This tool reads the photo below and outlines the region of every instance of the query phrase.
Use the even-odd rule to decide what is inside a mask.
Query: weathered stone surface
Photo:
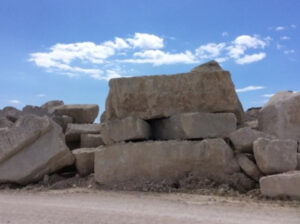
[[[81,134],[80,140],[81,144],[81,148],[91,148],[101,146],[99,145],[104,145],[104,144],[101,134]]]
[[[253,129],[258,130],[259,129],[258,120],[251,120],[253,121],[248,121],[244,122],[244,127],[249,127]]]
[[[229,138],[233,145],[235,150],[239,151],[240,152],[253,152],[253,142],[257,139],[261,137],[266,138],[275,138],[270,135],[267,134],[260,131],[254,130],[249,127],[243,127],[245,128],[241,128],[231,133],[230,132]]]
[[[72,151],[73,156],[74,154],[75,160],[75,165],[77,170],[81,177],[82,176],[86,176],[94,172],[94,164],[95,152],[102,150],[98,148],[80,148]]]
[[[276,136],[279,138],[287,139],[287,138],[291,139],[300,140],[300,92],[295,93],[291,92],[277,92],[262,109],[259,116],[259,129],[265,132]]]
[[[206,63],[200,65],[192,69],[191,72],[210,72],[219,71],[223,71],[222,67],[215,61],[213,60],[211,61],[210,61]]]
[[[10,153],[8,158],[6,152],[6,157],[1,157],[5,159],[0,162],[0,183],[12,183],[25,184],[42,179],[45,174],[52,173],[66,166],[70,165],[75,161],[71,153],[65,144],[63,135],[60,127],[48,118],[36,118],[36,120],[41,119],[48,121],[45,123],[50,123],[50,128],[45,133],[39,134],[35,140],[27,141],[28,144],[23,144],[24,147],[20,148],[18,151],[14,150],[14,153]],[[23,121],[22,125],[29,125],[33,126],[37,123],[33,124],[32,119],[27,119],[27,123]],[[32,114],[27,116],[33,116]]]
[[[15,124],[9,120],[5,117],[0,117],[0,128],[9,128],[13,126]]]
[[[45,117],[38,117],[34,115],[27,115],[22,117],[16,122],[14,126],[9,129],[0,132],[0,163],[9,157],[13,155],[19,151],[26,146],[30,145],[35,141],[42,135],[46,133],[51,128],[49,119]]]
[[[229,135],[232,131],[236,130],[237,125],[237,121],[236,116],[232,113],[185,113],[172,116],[169,118],[157,120],[152,121],[151,123],[154,139],[166,140],[175,139],[194,139],[209,138],[224,137]]]
[[[237,157],[237,161],[243,171],[250,177],[254,180],[257,181],[263,176],[262,174],[255,163],[248,157],[251,155],[247,155],[243,153],[238,153],[236,157]]]
[[[19,119],[22,114],[21,111],[20,111],[17,109],[13,107],[8,106],[8,107],[3,108],[2,113],[6,118],[13,122],[15,122]]]
[[[67,125],[66,134],[65,133],[66,141],[69,142],[76,141],[80,141],[80,135],[83,134],[100,134],[101,132],[101,125],[99,124],[71,124],[71,123]]]
[[[73,118],[69,116],[65,115],[54,115],[56,116],[52,116],[53,121],[54,121],[61,126],[64,132],[65,132],[65,131],[67,128],[68,124],[73,123]]]
[[[259,138],[254,142],[253,146],[254,155],[258,166],[261,171],[266,174],[273,174],[285,172],[295,170],[297,166],[297,142],[293,140],[284,140],[274,139],[272,140],[264,138]]]
[[[251,107],[253,108],[249,108],[245,113],[244,120],[247,121],[253,121],[258,119],[261,108],[262,107]]]
[[[238,173],[240,169],[234,156],[231,148],[227,145],[223,139],[208,139],[201,141],[155,141],[131,143],[116,144],[109,146],[101,147],[102,150],[95,153],[95,178],[97,182],[108,185],[126,182],[135,184],[146,181],[154,181],[174,180],[179,179],[188,174],[192,174],[197,177],[206,177],[211,178],[217,181],[224,182],[228,181],[231,175]]]
[[[297,153],[297,162],[298,160],[297,166],[297,170],[300,170],[300,153]]]
[[[74,123],[81,123],[79,124],[88,123],[93,123],[95,119],[98,115],[99,111],[99,106],[94,104],[74,104],[72,105],[64,105],[58,106],[53,109],[55,114],[60,115],[66,115],[71,117],[74,119]]]
[[[123,119],[110,121],[103,123],[102,133],[102,137],[105,144],[111,144],[117,142],[125,141],[130,140],[148,140],[151,135],[151,130],[150,125],[146,122],[140,119],[132,117],[128,117]]]
[[[31,114],[39,116],[42,116],[49,115],[48,112],[48,110],[37,106],[28,105],[26,106],[22,109],[22,115]]]
[[[45,109],[49,112],[47,113],[52,113],[55,107],[59,106],[64,105],[64,102],[60,100],[51,100],[53,101],[49,101],[45,103],[41,106],[41,108]]]
[[[285,196],[300,198],[300,171],[290,171],[290,172],[274,175],[262,177],[260,180],[260,189],[262,194],[266,196],[272,197]]]
[[[112,120],[117,118],[136,117],[146,120],[153,119],[166,118],[172,115],[181,113],[198,112],[232,112],[236,114],[238,121],[242,121],[243,111],[230,76],[228,71],[202,71],[196,68],[193,72],[171,75],[149,76],[111,79],[109,83],[110,89],[106,104],[105,120]]]

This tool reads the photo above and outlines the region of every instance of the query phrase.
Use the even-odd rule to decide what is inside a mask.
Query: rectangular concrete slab
[[[187,174],[191,173],[212,178],[217,178],[218,180],[225,179],[225,176],[232,174],[240,170],[231,148],[227,145],[223,139],[209,139],[201,141],[155,141],[117,144],[100,148],[104,149],[95,153],[95,177],[96,181],[102,184],[112,184],[120,182],[128,182],[137,183],[145,181],[160,181],[168,179],[174,179],[179,178]]]
[[[164,140],[179,139],[191,139],[212,138],[223,137],[227,136],[232,132],[236,130],[237,126],[237,121],[236,116],[232,113],[185,113],[172,116],[169,118],[157,120],[152,121],[151,123],[154,139]]]

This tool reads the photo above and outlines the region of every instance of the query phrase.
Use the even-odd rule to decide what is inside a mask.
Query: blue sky
[[[272,94],[281,90],[300,91],[299,53],[300,49],[300,0],[254,0],[250,1],[234,0],[227,1],[177,0],[89,0],[85,1],[73,0],[1,0],[0,12],[0,108],[8,105],[20,108],[28,104],[39,105],[48,100],[61,99],[68,103],[98,103],[103,113],[108,87],[108,79],[113,77],[179,73],[188,71],[197,65],[212,59],[218,60],[224,69],[229,70],[244,108],[263,105]]]

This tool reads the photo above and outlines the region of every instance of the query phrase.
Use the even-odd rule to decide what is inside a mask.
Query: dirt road
[[[36,193],[32,192],[10,191],[0,191],[0,223],[23,224],[62,223],[73,224],[87,224],[91,223],[120,224],[124,223],[129,224],[155,224],[159,223],[186,224],[200,223],[207,224],[279,224],[300,224],[300,203],[291,206],[284,203],[258,202],[213,196],[203,196],[199,195],[178,193],[166,194],[127,192],[89,191],[70,192],[66,191],[40,192]]]

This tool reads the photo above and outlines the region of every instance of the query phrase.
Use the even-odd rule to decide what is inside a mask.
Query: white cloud
[[[283,40],[290,40],[290,37],[286,36],[281,36],[280,39]]]
[[[42,94],[36,94],[38,95],[36,96],[41,98],[47,96],[45,94],[41,93]]]
[[[263,52],[259,53],[250,55],[246,55],[242,57],[235,60],[237,64],[247,64],[259,61],[265,58],[266,56],[267,55]]]
[[[263,97],[268,98],[272,97],[274,94],[266,94],[262,95]]]
[[[98,44],[91,42],[81,42],[62,44],[64,43],[58,43],[52,46],[46,52],[35,52],[31,54],[29,60],[39,67],[44,68],[47,72],[60,74],[70,77],[79,77],[84,75],[99,80],[109,80],[110,78],[123,77],[128,69],[117,69],[121,65],[126,67],[132,64],[140,64],[147,63],[156,66],[180,63],[189,64],[194,64],[203,62],[214,59],[219,62],[223,62],[231,60],[238,64],[243,64],[252,63],[261,60],[266,57],[266,53],[261,51],[271,42],[271,37],[261,38],[256,35],[241,35],[237,37],[232,41],[217,43],[212,42],[204,44],[193,50],[187,50],[179,52],[170,52],[164,49],[164,39],[153,34],[143,33],[135,33],[132,38],[123,39],[119,37]],[[252,51],[252,54],[248,54],[248,49]],[[259,49],[259,53],[253,52]]]
[[[177,53],[173,54],[168,52],[166,52],[159,50],[148,50],[141,52],[137,52],[132,55],[136,58],[131,59],[123,60],[123,62],[132,63],[137,63],[139,64],[144,63],[148,63],[152,64],[156,66],[164,64],[187,63],[186,64],[194,63],[198,63],[200,61],[197,61],[194,55],[189,51],[188,51],[181,53]]]
[[[248,87],[240,88],[241,89],[236,89],[236,92],[240,92],[238,93],[252,91],[264,89],[266,88],[263,86],[246,86]]]
[[[18,104],[22,103],[18,100],[14,99],[15,100],[9,100],[8,102],[12,104]]]
[[[229,35],[228,32],[222,32],[221,36],[222,35],[224,37],[228,36]]]
[[[161,38],[157,36],[152,34],[142,33],[135,33],[134,37],[132,38],[128,38],[127,40],[132,46],[136,48],[149,49],[159,49],[164,47],[163,38]]]
[[[224,49],[226,45],[225,43],[218,43],[220,44],[213,43],[209,43],[205,45],[202,45],[195,50],[195,55],[201,59],[213,59],[219,56],[220,55],[222,50],[224,50]]]
[[[287,29],[283,26],[278,26],[274,29],[277,31],[281,31]]]
[[[284,53],[284,54],[288,55],[286,54],[291,54],[295,53],[295,50],[293,49],[289,50],[285,50]]]

